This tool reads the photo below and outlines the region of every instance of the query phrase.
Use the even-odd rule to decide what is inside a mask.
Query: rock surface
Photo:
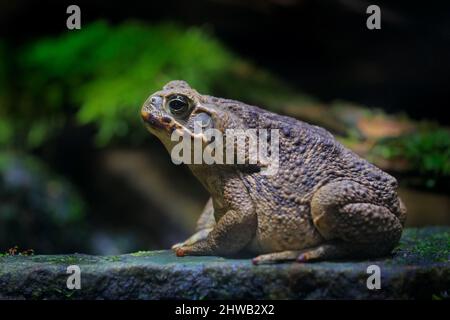
[[[244,298],[269,299],[370,299],[449,298],[450,290],[450,228],[437,228],[411,229],[406,230],[400,244],[391,257],[370,261],[323,262],[307,264],[289,263],[274,265],[252,266],[250,259],[228,259],[217,257],[190,257],[178,258],[170,251],[139,252],[120,256],[93,256],[77,254],[71,255],[0,256],[0,298],[5,299],[240,299]],[[367,266],[376,264],[381,268],[381,290],[367,290]],[[66,285],[68,275],[67,270],[68,265],[79,265],[81,272],[81,290],[69,290]]]

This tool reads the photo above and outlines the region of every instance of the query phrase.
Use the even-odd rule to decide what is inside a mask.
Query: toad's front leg
[[[194,244],[177,248],[175,250],[177,256],[194,255],[215,255],[226,256],[234,254],[245,248],[255,235],[257,224],[257,218],[256,213],[248,208],[243,210],[229,210],[223,215],[210,233],[206,239],[194,243]]]

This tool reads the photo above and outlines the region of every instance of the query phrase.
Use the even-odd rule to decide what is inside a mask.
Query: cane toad
[[[406,209],[396,193],[397,183],[396,179],[360,157],[335,140],[329,131],[286,116],[280,115],[237,101],[200,94],[183,81],[171,81],[161,90],[151,95],[143,105],[141,113],[146,128],[160,139],[170,153],[177,142],[172,141],[171,136],[175,130],[189,135],[194,139],[194,122],[200,122],[203,127],[216,129],[225,134],[227,129],[279,129],[279,168],[276,174],[268,175],[263,172],[263,164],[259,163],[249,166],[238,164],[188,164],[189,168],[210,194],[211,197],[197,223],[197,232],[184,242],[173,246],[177,256],[194,255],[209,255],[232,256],[244,250],[252,252],[256,256],[253,260],[254,264],[290,261],[304,262],[318,260],[379,257],[390,253],[400,239],[406,215]]]

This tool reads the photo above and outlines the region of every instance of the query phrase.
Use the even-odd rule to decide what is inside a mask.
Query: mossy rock
[[[250,259],[228,259],[217,257],[188,257],[178,258],[169,250],[144,252],[115,256],[93,256],[78,254],[70,255],[4,256],[0,257],[0,298],[7,299],[205,299],[372,299],[414,299],[418,298],[435,299],[449,298],[450,290],[450,227],[435,227],[433,228],[411,229],[406,230],[400,244],[391,256],[383,259],[358,261],[321,262],[308,264],[290,263],[271,265],[252,266]],[[81,290],[68,290],[66,284],[68,276],[66,268],[70,265],[79,265],[81,272]],[[370,265],[379,265],[381,272],[381,289],[369,290],[366,285],[369,275],[366,268]]]

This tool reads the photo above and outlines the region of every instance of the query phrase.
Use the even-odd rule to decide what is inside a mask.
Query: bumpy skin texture
[[[330,259],[378,257],[389,254],[399,241],[406,215],[406,208],[397,196],[397,180],[342,146],[327,130],[289,117],[279,115],[236,101],[208,96],[200,94],[183,81],[172,81],[161,90],[149,97],[142,107],[141,115],[148,130],[159,138],[170,153],[175,143],[169,139],[174,130],[193,136],[193,124],[196,119],[207,119],[205,127],[218,129],[225,134],[225,129],[280,129],[279,169],[276,175],[263,175],[260,170],[263,164],[258,164],[256,168],[243,165],[190,164],[189,168],[212,196],[199,220],[197,232],[185,242],[172,246],[177,255],[234,255],[244,250],[252,252],[258,256],[252,260],[256,264],[292,260],[301,262]],[[187,111],[179,115],[172,111],[170,102],[175,96],[182,97],[188,104]]]

